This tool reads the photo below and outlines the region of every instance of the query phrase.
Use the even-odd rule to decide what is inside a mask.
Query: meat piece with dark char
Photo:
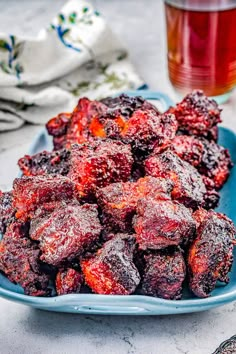
[[[92,101],[87,98],[80,99],[70,118],[65,115],[66,119],[63,114],[56,117],[48,122],[47,127],[49,134],[53,135],[54,139],[54,149],[65,147],[70,148],[72,144],[81,144],[91,142],[95,139],[110,139],[121,140],[126,143],[130,143],[135,151],[137,150],[146,153],[150,153],[156,145],[161,149],[166,147],[174,136],[177,129],[177,122],[174,115],[170,114],[161,114],[156,107],[141,97],[129,97],[124,94],[114,98],[109,97],[101,101]]]
[[[203,91],[199,90],[195,90],[192,92],[185,96],[183,100],[174,107],[171,107],[167,112],[174,114],[178,122],[179,130],[181,132],[188,135],[193,135],[202,136],[211,140],[215,138],[217,134],[215,128],[217,124],[221,122],[220,114],[221,110],[215,100],[211,99],[204,95]]]
[[[190,209],[187,208],[182,204],[175,201],[165,200],[154,200],[151,198],[143,198],[138,201],[137,210],[137,215],[134,216],[133,223],[136,234],[135,236],[140,249],[146,250],[147,249],[151,249],[156,250],[165,248],[169,246],[187,245],[192,239],[194,235],[196,226]]]
[[[21,220],[25,221],[33,217],[35,210],[44,204],[59,201],[69,201],[73,199],[75,190],[74,183],[64,176],[56,175],[45,175],[43,176],[34,176],[28,177],[16,178],[13,183],[13,206],[16,210],[16,217]]]
[[[116,182],[125,182],[130,178],[133,161],[130,146],[117,141],[109,140],[104,141],[100,140],[93,143],[80,145],[73,145],[71,152],[71,163],[68,177],[75,183],[79,197],[92,197],[95,195],[97,188],[101,188]]]
[[[208,212],[202,210],[195,212],[194,216],[197,221],[198,225],[196,237],[192,243],[189,250],[188,257],[189,285],[192,292],[199,297],[208,297],[210,293],[214,290],[217,281],[228,283],[229,279],[228,274],[231,268],[233,260],[233,246],[235,234],[235,229],[232,221],[223,214],[218,213],[211,210]]]
[[[59,150],[65,147],[66,145],[66,135],[68,127],[71,117],[71,113],[60,113],[55,117],[49,120],[47,124],[46,123],[46,128],[48,132],[49,135],[53,136],[53,140],[54,150]]]
[[[141,283],[141,290],[143,294],[170,300],[177,300],[181,299],[182,293],[183,282],[186,276],[186,267],[185,263],[184,258],[180,250],[173,251],[167,251],[161,252],[154,254],[150,254],[145,257],[146,263],[144,270],[143,279]]]
[[[153,109],[138,110],[134,113],[126,123],[124,128],[121,133],[121,139],[126,143],[131,144],[134,154],[138,154],[142,153],[146,155],[152,152],[154,148],[159,152],[163,150],[170,145],[171,141],[174,137],[176,133],[177,129],[177,122],[173,114],[161,114],[152,108]]]
[[[104,104],[98,101],[92,101],[87,98],[81,98],[78,103],[71,115],[71,119],[69,123],[66,135],[66,147],[70,148],[72,144],[82,144],[91,141],[95,138],[106,138],[106,134],[103,126],[99,120],[99,118],[104,116],[106,114],[107,108]]]
[[[194,136],[182,135],[176,135],[172,141],[172,143],[170,149],[182,159],[186,161],[192,165],[193,166],[197,168],[201,162],[204,148],[203,144],[201,140]]]
[[[66,144],[68,148],[72,143],[77,143],[79,144],[91,141],[95,138],[99,138],[103,139],[108,138],[116,139],[120,140],[120,135],[125,127],[127,122],[134,112],[140,109],[148,109],[152,108],[157,112],[159,111],[151,104],[140,97],[130,97],[126,95],[122,95],[113,98],[109,97],[100,101],[92,101],[86,98],[80,99],[72,114],[71,120],[68,126],[66,137]]]
[[[67,131],[68,125],[70,121],[71,117],[71,113],[60,113],[55,117],[51,119],[50,119],[46,125],[47,130],[49,135],[56,137],[58,137],[64,135]]]
[[[45,296],[50,294],[50,290],[48,288],[49,280],[49,276],[43,273],[40,268],[40,260],[39,262],[40,251],[36,243],[32,242],[27,236],[28,232],[28,225],[17,222],[14,222],[8,226],[3,238],[0,242],[0,270],[5,273],[9,280],[22,286],[26,295],[37,296]]]
[[[53,152],[45,151],[41,152],[31,156],[27,155],[19,159],[18,164],[24,176],[35,176],[49,174],[56,174],[67,175],[69,170],[70,151],[66,149],[62,149],[64,150],[52,151]]]
[[[40,259],[45,262],[52,265],[57,266],[61,265],[63,262],[72,260],[91,248],[99,239],[100,233],[102,228],[98,218],[97,206],[92,204],[76,205],[69,204],[54,210],[50,215],[42,220],[41,224],[37,225],[36,229],[32,230],[30,237],[39,242],[39,247],[42,253]]]
[[[170,194],[173,187],[171,181],[161,178],[156,178],[149,176],[141,178],[136,182],[124,182],[110,184],[109,186],[102,188],[97,191],[97,201],[102,210],[102,219],[107,229],[111,228],[116,231],[131,232],[132,230],[132,219],[136,211],[138,200],[148,196],[158,200],[166,200],[170,199]]]
[[[107,106],[108,108],[107,114],[111,117],[116,117],[121,116],[126,118],[127,119],[131,117],[134,112],[140,109],[144,110],[152,108],[159,112],[157,108],[140,96],[131,97],[125,94],[122,94],[116,97],[108,97],[101,100],[101,102]]]
[[[14,221],[15,210],[12,204],[12,192],[1,192],[0,190],[0,234],[5,232],[7,227],[10,223]]]
[[[134,293],[140,281],[140,276],[133,262],[133,254],[135,246],[135,239],[132,235],[118,234],[110,240],[105,243],[102,248],[98,250],[96,254],[89,259],[85,259],[81,261],[81,266],[87,285],[91,288],[93,292],[100,294],[121,295],[128,295]]]
[[[68,269],[63,269],[61,270],[57,273],[55,283],[57,295],[63,295],[68,294],[79,293],[83,282],[83,277],[81,273],[76,270],[72,268],[66,268]]]
[[[160,177],[170,179],[173,183],[174,187],[171,194],[173,199],[178,201],[188,207],[195,209],[199,206],[204,205],[204,197],[206,193],[206,189],[202,177],[194,167],[185,161],[184,161],[177,155],[171,151],[167,150],[161,154],[154,153],[148,157],[145,161],[145,170],[147,174],[156,177]]]
[[[203,138],[193,136],[181,135],[175,137],[172,142],[171,149],[182,159],[188,162],[195,167],[203,175],[211,179],[214,184],[213,188],[219,189],[223,186],[227,179],[230,173],[230,168],[233,166],[230,155],[228,150],[213,141],[209,141]]]
[[[204,139],[202,141],[204,148],[201,163],[198,168],[199,172],[204,175],[208,177],[214,181],[214,185],[216,189],[220,189],[228,179],[230,172],[230,168],[232,168],[233,164],[228,150],[212,141],[210,143]]]
[[[69,205],[77,206],[81,206],[77,200],[64,201],[66,200],[58,200],[60,201],[56,201],[48,202],[39,206],[35,211],[30,221],[30,226],[29,233],[31,238],[35,240],[39,240],[41,236],[41,234],[44,228],[44,224],[46,221],[55,210],[59,210],[62,208],[64,208]]]

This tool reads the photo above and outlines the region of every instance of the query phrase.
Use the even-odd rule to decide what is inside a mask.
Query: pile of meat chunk
[[[228,274],[232,266],[235,229],[231,220],[224,215],[213,211],[219,200],[219,190],[227,180],[232,165],[229,152],[217,143],[218,130],[217,125],[220,121],[220,110],[215,101],[208,98],[200,91],[194,91],[165,113],[160,113],[155,106],[140,97],[122,96],[95,101],[84,98],[80,99],[72,114],[62,113],[47,123],[47,131],[53,138],[54,148],[52,152],[44,151],[33,156],[26,155],[18,161],[23,176],[14,180],[12,192],[0,193],[0,231],[3,237],[0,243],[0,270],[13,282],[21,285],[26,295],[45,296],[84,292],[119,295],[142,294],[169,299],[181,299],[183,286],[187,286],[197,297],[208,297],[218,281],[228,283]]]

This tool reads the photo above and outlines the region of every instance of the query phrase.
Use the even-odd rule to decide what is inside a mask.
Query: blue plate
[[[74,313],[108,314],[127,315],[158,315],[188,313],[207,310],[230,302],[236,300],[236,260],[230,275],[230,283],[225,286],[221,285],[217,286],[210,297],[205,299],[200,299],[196,298],[186,290],[184,292],[183,299],[178,301],[162,299],[139,295],[123,296],[88,294],[81,294],[65,295],[48,298],[41,298],[24,295],[21,287],[12,283],[4,276],[0,274],[0,296],[13,301],[40,309],[51,311]],[[225,213],[236,223],[236,195],[235,191],[236,181],[236,169],[233,168],[229,179],[221,191],[221,200],[217,211]],[[236,135],[231,131],[224,128],[220,128],[219,135],[219,143],[230,150],[234,163],[236,163]],[[167,109],[172,103],[170,99],[165,95],[161,93],[146,91],[139,91],[135,92],[128,92],[131,96],[140,95],[147,99],[154,100],[163,111]],[[44,150],[50,150],[53,144],[44,129],[34,140],[29,152],[31,154]],[[234,255],[236,259],[236,249]]]

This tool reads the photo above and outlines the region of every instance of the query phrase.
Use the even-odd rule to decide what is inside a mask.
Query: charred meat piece
[[[172,143],[170,149],[182,159],[186,161],[196,168],[198,168],[202,160],[203,152],[204,148],[203,144],[201,140],[194,136],[182,135],[177,135],[172,141]]]
[[[158,112],[155,107],[140,97],[129,97],[124,95],[114,98],[107,98],[101,101],[90,101],[89,99],[85,98],[80,99],[77,106],[74,111],[69,125],[66,138],[67,142],[67,147],[74,143],[83,143],[94,140],[92,138],[105,138],[120,139],[120,135],[126,125],[126,123],[133,113],[139,109],[152,109]]]
[[[74,184],[66,177],[58,175],[52,175],[46,176],[29,177],[15,178],[13,185],[13,207],[17,209],[16,216],[17,218],[25,221],[29,218],[33,217],[34,211],[38,208],[43,204],[48,203],[65,200],[68,201],[72,199],[74,195]]]
[[[134,292],[140,281],[140,276],[133,262],[133,255],[135,244],[135,238],[130,235],[124,235],[118,234],[117,236],[106,242],[100,250],[92,258],[83,260],[81,263],[82,270],[87,284],[95,293],[102,294],[124,295],[128,295]]]
[[[97,188],[105,187],[111,183],[126,181],[130,178],[133,160],[131,152],[130,146],[117,141],[108,140],[104,141],[100,140],[92,144],[76,145],[72,145],[71,156],[71,167],[68,175],[76,185],[79,196],[84,197],[93,196]]]
[[[57,274],[55,283],[57,295],[63,295],[68,294],[79,293],[80,291],[81,286],[83,282],[83,277],[81,273],[72,268],[69,268],[65,270],[60,270]]]
[[[38,228],[31,233],[30,237],[38,241],[39,241],[39,247],[42,252],[40,259],[45,262],[52,265],[57,266],[61,264],[65,261],[69,261],[89,249],[99,238],[101,230],[101,226],[98,218],[97,207],[91,204],[85,204],[81,206],[77,204],[72,204],[54,210],[49,217],[44,218],[41,225],[38,225]]]
[[[4,233],[6,231],[6,227],[12,222],[14,221],[15,210],[13,206],[12,205],[12,192],[1,192],[0,190],[0,233]]]
[[[50,292],[48,288],[49,276],[41,272],[39,258],[40,251],[36,244],[34,243],[26,236],[27,232],[27,227],[19,222],[15,222],[9,225],[3,239],[0,242],[0,269],[12,282],[20,284],[23,287],[25,294],[33,296],[41,296],[48,295]]]
[[[48,134],[53,136],[53,142],[54,150],[59,150],[63,149],[66,145],[66,135],[68,127],[71,117],[71,113],[60,113],[55,117],[49,120],[50,121],[46,124],[46,128],[48,132]]]
[[[184,259],[182,253],[178,249],[173,252],[162,252],[158,254],[149,255],[145,257],[146,261],[146,266],[145,266],[143,279],[141,284],[142,294],[149,295],[166,299],[175,300],[181,299],[182,293],[182,285],[186,275],[186,268]]]
[[[228,178],[230,173],[230,168],[233,166],[230,155],[228,150],[212,141],[210,142],[202,138],[202,142],[204,147],[201,163],[198,168],[199,172],[204,175],[208,177],[214,181],[214,185],[216,189],[220,189],[224,184]]]
[[[101,102],[107,106],[108,107],[107,114],[111,117],[116,117],[121,116],[126,118],[127,119],[131,117],[134,112],[140,109],[150,109],[150,108],[154,109],[158,112],[157,108],[156,108],[150,103],[144,99],[140,96],[131,97],[125,94],[121,94],[120,96],[116,97],[108,97],[101,100]]]
[[[148,196],[158,200],[158,199],[165,200],[170,199],[170,193],[173,187],[171,182],[162,178],[156,178],[148,176],[147,177],[141,178],[136,182],[116,183],[112,184],[97,191],[98,204],[102,209],[102,220],[108,229],[111,225],[113,230],[127,232],[132,231],[132,219],[136,211],[137,203],[139,199]]]
[[[29,233],[31,238],[35,240],[39,240],[41,236],[41,234],[44,229],[44,224],[50,216],[52,212],[59,209],[64,208],[68,205],[78,206],[80,205],[78,201],[76,200],[67,201],[63,200],[65,201],[55,201],[46,203],[39,206],[35,211],[30,221],[30,226]]]
[[[195,231],[195,223],[190,210],[178,202],[165,200],[154,200],[150,198],[145,198],[140,200],[139,201],[137,207],[137,215],[134,216],[133,222],[136,235],[136,239],[140,249],[162,249],[173,245],[177,246],[183,244],[185,245],[189,243],[194,235]]]
[[[200,225],[197,230],[197,235],[189,250],[188,259],[189,278],[190,278],[189,284],[192,292],[199,297],[208,297],[211,292],[215,288],[217,280],[227,283],[229,282],[228,274],[231,268],[233,260],[233,242],[235,233],[235,229],[232,221],[222,214],[211,211],[207,213],[203,211],[198,211],[195,217]]]
[[[66,134],[69,122],[70,122],[71,117],[71,113],[60,113],[55,117],[49,120],[49,121],[46,125],[47,130],[49,135],[51,135],[54,137],[58,137]]]
[[[182,203],[186,206],[194,209],[200,206],[204,203],[204,197],[206,193],[206,189],[203,181],[201,176],[193,166],[179,158],[176,154],[170,151],[166,151],[161,154],[152,154],[145,162],[145,169],[147,174],[156,177],[160,177],[169,179],[173,182],[174,186],[173,190],[171,194],[172,198]]]
[[[87,98],[83,98],[79,100],[78,104],[72,114],[70,119],[66,117],[66,123],[63,115],[52,119],[47,125],[48,133],[54,136],[54,143],[55,149],[65,147],[70,148],[73,143],[81,144],[93,141],[94,138],[105,139],[109,138],[118,140],[122,140],[126,143],[131,143],[134,149],[149,152],[156,146],[162,149],[169,145],[170,141],[175,135],[177,128],[177,122],[173,114],[161,114],[155,106],[140,97],[129,97],[126,95],[122,95],[113,99],[109,97],[101,101],[91,101]]]
[[[135,154],[142,152],[146,154],[152,152],[154,148],[160,152],[168,146],[175,135],[177,130],[177,122],[174,115],[170,114],[161,114],[154,109],[147,109],[145,110],[139,110],[134,113],[131,118],[127,121],[125,127],[121,133],[121,137],[124,142],[130,143],[133,149]]]
[[[232,164],[231,158],[228,150],[213,141],[209,141],[203,138],[198,138],[198,137],[182,135],[183,136],[177,136],[173,139],[172,143],[171,148],[180,158],[188,162],[192,165],[196,167],[201,174],[205,176],[210,178],[214,183],[213,187],[217,189],[221,188],[226,181],[229,175]]]
[[[39,153],[31,156],[30,155],[26,155],[20,159],[19,158],[18,164],[24,176],[33,176],[49,174],[56,174],[67,175],[69,170],[69,165],[70,151],[65,149],[62,150],[56,151],[51,152],[45,151]]]
[[[215,100],[209,98],[204,95],[203,91],[199,90],[194,90],[193,92],[185,96],[183,100],[174,107],[171,107],[167,112],[174,114],[178,122],[179,130],[185,134],[190,135],[196,135],[205,137],[211,139],[215,137],[215,132],[214,127],[221,121],[220,114],[221,112]]]
[[[66,139],[66,145],[68,148],[73,144],[82,144],[93,140],[94,137],[101,138],[106,138],[106,134],[103,126],[99,119],[106,114],[107,108],[103,103],[96,101],[91,101],[87,98],[81,98],[78,103],[72,114],[70,122],[67,130]]]
[[[54,150],[58,150],[63,149],[66,145],[66,135],[68,127],[71,117],[71,113],[62,113],[57,116],[49,120],[50,121],[46,124],[46,128],[48,132],[48,134],[53,136],[53,140]]]

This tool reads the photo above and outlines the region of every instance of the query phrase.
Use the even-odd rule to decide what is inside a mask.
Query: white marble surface
[[[236,303],[206,312],[186,315],[145,317],[68,315],[52,313],[35,310],[0,299],[0,354],[42,354],[104,353],[181,354],[211,354],[221,342],[236,333]],[[98,0],[93,1],[111,24],[115,31],[127,44],[130,49],[132,59],[137,68],[151,88],[164,91],[174,98],[174,93],[167,78],[165,51],[165,32],[163,8],[161,0]],[[41,27],[47,24],[51,17],[63,4],[64,0],[51,1],[45,0],[0,0],[0,31],[16,33],[36,34]],[[18,158],[26,152],[32,138],[41,127],[26,125],[21,130],[0,135],[0,189],[11,185],[13,179],[17,173],[16,163]],[[224,125],[236,131],[236,118],[234,113],[236,106],[236,93],[225,106],[223,114]]]

